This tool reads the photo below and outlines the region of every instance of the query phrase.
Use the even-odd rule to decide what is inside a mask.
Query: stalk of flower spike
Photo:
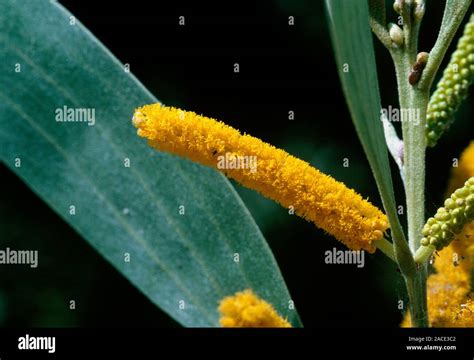
[[[235,295],[227,297],[221,300],[219,307],[219,312],[221,313],[220,324],[224,327],[244,327],[248,328],[253,327],[277,328],[276,327],[288,328],[292,327],[290,323],[281,317],[269,303],[255,295],[251,290],[244,290],[246,291],[236,293]]]
[[[310,221],[334,236],[354,251],[362,249],[375,252],[374,242],[383,238],[383,233],[388,227],[388,221],[384,214],[354,191],[303,161],[252,136],[242,135],[239,131],[216,120],[178,109],[155,104],[137,109],[134,115],[133,122],[138,129],[138,135],[148,139],[149,145],[159,150],[166,151],[184,157],[201,164],[216,168],[247,187],[258,191],[265,196],[292,210],[298,215]]]
[[[454,116],[463,100],[468,94],[468,90],[470,86],[474,81],[474,13],[465,27],[463,35],[460,39],[448,65],[443,74],[442,78],[437,85],[436,91],[432,95],[428,106],[426,131],[427,145],[433,147],[442,135],[451,124]]]

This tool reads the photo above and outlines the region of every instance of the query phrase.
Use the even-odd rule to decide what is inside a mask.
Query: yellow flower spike
[[[148,139],[149,145],[159,150],[169,152],[217,169],[247,187],[258,191],[265,196],[279,203],[286,208],[292,207],[296,214],[310,221],[334,236],[352,250],[364,249],[370,252],[375,252],[374,241],[380,240],[388,226],[387,218],[382,212],[351,189],[329,176],[322,173],[305,162],[250,135],[243,135],[237,130],[219,121],[175,108],[154,104],[144,106],[135,111],[133,122],[138,129],[138,135]]]
[[[224,327],[265,327],[269,328],[278,327],[288,328],[292,327],[290,323],[281,317],[269,303],[255,295],[251,290],[247,289],[232,296],[226,297],[220,301],[219,312],[221,313],[220,324]]]

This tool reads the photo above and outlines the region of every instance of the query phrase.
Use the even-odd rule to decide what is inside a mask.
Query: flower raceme
[[[247,187],[257,191],[287,208],[294,209],[296,214],[310,221],[334,236],[352,250],[364,249],[370,252],[375,252],[374,242],[382,238],[384,232],[388,227],[387,217],[382,212],[351,189],[311,166],[306,162],[290,155],[284,151],[249,135],[243,135],[237,130],[216,120],[172,107],[165,107],[158,103],[141,107],[135,111],[133,121],[138,130],[138,135],[148,139],[149,145],[159,150],[168,152],[184,157],[201,164],[215,168]]]
[[[432,95],[428,106],[426,131],[427,143],[431,147],[435,146],[438,140],[453,121],[453,117],[463,100],[468,94],[468,89],[474,81],[474,14],[472,14],[468,23],[466,24],[463,36],[459,40],[456,51],[454,52],[442,78],[437,85],[436,91]]]
[[[219,307],[219,312],[221,313],[220,324],[224,327],[243,327],[247,328],[252,327],[261,327],[274,328],[279,327],[288,328],[292,327],[290,323],[287,320],[283,319],[269,303],[255,295],[250,289],[235,294],[235,295],[227,297],[221,300]]]
[[[455,235],[460,233],[465,225],[470,223],[474,218],[474,177],[470,177],[465,183],[463,187],[457,189],[453,193],[445,202],[443,207],[439,208],[435,216],[428,219],[423,229],[423,235],[425,236],[421,241],[422,246],[434,246],[438,251],[446,246],[454,239]]]

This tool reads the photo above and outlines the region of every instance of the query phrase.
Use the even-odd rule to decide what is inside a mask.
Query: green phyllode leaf
[[[55,2],[43,1],[29,2],[27,7],[22,1],[5,0],[0,3],[0,138],[1,160],[132,283],[153,302],[184,326],[219,326],[218,301],[225,296],[249,288],[274,305],[277,311],[295,326],[301,325],[296,311],[288,306],[291,299],[273,256],[256,224],[228,181],[217,172],[167,154],[157,153],[138,137],[131,121],[134,108],[157,101],[119,62],[112,54],[67,11]],[[66,121],[70,111],[74,111],[75,121],[82,117],[88,122]],[[77,109],[86,109],[81,114]]]
[[[367,1],[326,0],[328,20],[340,78],[347,103],[360,140],[362,144],[372,170],[388,216],[394,238],[404,240],[399,243],[406,242],[397,215],[391,175],[381,116],[381,105],[371,30],[369,24],[369,11]]]

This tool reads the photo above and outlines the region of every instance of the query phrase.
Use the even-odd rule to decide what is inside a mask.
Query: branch
[[[384,46],[388,48],[392,47],[392,41],[388,32],[387,27],[386,21],[385,2],[384,0],[369,0],[370,21],[370,25],[374,33]]]

